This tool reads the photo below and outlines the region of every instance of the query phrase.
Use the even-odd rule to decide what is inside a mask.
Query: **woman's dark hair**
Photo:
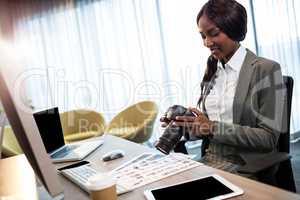
[[[200,19],[204,14],[210,20],[224,33],[231,39],[238,42],[242,41],[245,37],[247,32],[247,14],[245,8],[240,4],[234,0],[210,0],[202,7],[197,16],[197,25]],[[207,83],[211,82],[212,79],[217,70],[217,65],[218,61],[211,54],[207,61],[207,67],[203,79],[201,83],[201,96],[199,99],[198,104],[199,106],[204,97],[203,96],[203,90],[207,87]]]

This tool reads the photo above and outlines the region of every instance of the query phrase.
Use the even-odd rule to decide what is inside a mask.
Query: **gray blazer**
[[[210,145],[208,151],[219,155],[223,157],[237,158],[238,159],[242,158],[246,163],[252,160],[271,152],[276,151],[276,147],[279,136],[284,126],[283,121],[284,97],[285,93],[280,65],[274,61],[259,57],[247,49],[247,54],[240,72],[235,94],[233,104],[233,124],[228,124],[221,122],[214,122],[213,136],[210,140]],[[205,105],[205,97],[203,102]]]

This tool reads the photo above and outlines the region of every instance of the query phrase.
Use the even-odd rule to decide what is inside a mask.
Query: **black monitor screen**
[[[49,109],[43,111],[37,112],[33,114],[36,123],[38,128],[47,152],[48,153],[50,153],[57,149],[61,147],[65,144],[64,141],[61,123],[60,120],[59,112],[57,107]]]
[[[175,200],[179,200],[186,199],[188,195],[190,200],[201,200],[208,199],[221,195],[232,193],[233,191],[224,185],[216,179],[213,177],[207,177],[205,178],[204,178],[185,183],[168,187],[155,190],[152,190],[152,193],[156,200],[165,200],[170,199],[170,195],[172,195],[172,199]]]

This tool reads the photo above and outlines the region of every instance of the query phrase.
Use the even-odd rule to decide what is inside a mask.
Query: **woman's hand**
[[[162,127],[164,128],[168,126],[171,121],[169,119],[168,120],[166,116],[162,116],[160,119],[160,122],[162,122],[161,124],[161,128]]]
[[[210,135],[212,134],[213,122],[208,119],[204,114],[195,108],[190,108],[188,109],[196,115],[197,116],[178,116],[177,115],[176,120],[174,123],[175,126],[179,126],[186,127],[189,131],[189,133],[195,136],[199,137],[203,136]]]

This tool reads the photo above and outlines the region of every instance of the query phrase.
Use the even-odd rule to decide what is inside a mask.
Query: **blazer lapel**
[[[247,95],[248,94],[249,86],[254,68],[253,65],[256,61],[257,60],[257,56],[249,50],[247,48],[247,53],[245,59],[241,68],[238,81],[234,98],[233,103],[233,123],[240,123],[241,115],[243,110],[243,106]]]

